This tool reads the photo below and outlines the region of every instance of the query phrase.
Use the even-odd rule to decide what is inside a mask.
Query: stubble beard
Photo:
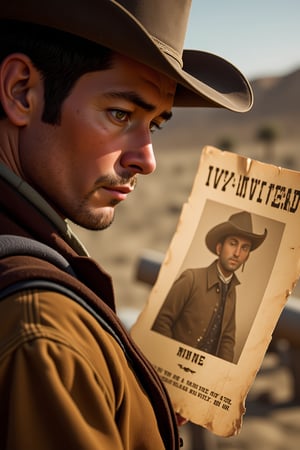
[[[104,208],[100,208],[95,211],[90,208],[87,201],[83,201],[78,207],[76,211],[69,215],[71,221],[83,228],[93,231],[98,231],[103,230],[111,226],[114,220],[115,212],[115,207],[118,202],[111,202],[112,204]]]
[[[96,187],[104,183],[112,186],[115,185],[120,185],[129,183],[135,188],[137,181],[137,176],[124,176],[119,178],[107,176],[104,176],[97,180],[95,184],[95,189],[81,201],[75,210],[71,211],[68,217],[77,225],[89,230],[96,231],[103,230],[111,226],[114,220],[115,212],[115,208],[120,202],[117,200],[111,200],[109,205],[95,209],[89,205],[90,198],[98,188]]]

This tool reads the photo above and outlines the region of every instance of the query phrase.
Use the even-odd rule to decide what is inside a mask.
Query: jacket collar
[[[30,186],[12,172],[5,165],[0,165],[0,190],[1,194],[0,201],[0,234],[13,234],[31,238],[41,242],[51,247],[58,252],[68,261],[80,280],[108,304],[115,311],[115,305],[113,288],[111,278],[99,265],[99,264],[88,256],[86,251],[81,243],[70,229],[67,223],[61,219],[49,204]]]

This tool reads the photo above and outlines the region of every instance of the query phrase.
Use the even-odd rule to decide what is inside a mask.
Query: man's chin
[[[94,231],[98,231],[103,230],[109,227],[113,223],[114,219],[114,208],[110,207],[111,208],[103,208],[99,211],[88,211],[84,214],[76,215],[71,220],[77,225],[83,228]]]

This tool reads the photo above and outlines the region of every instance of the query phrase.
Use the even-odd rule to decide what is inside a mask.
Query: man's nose
[[[131,139],[127,144],[127,148],[123,153],[121,159],[121,165],[128,170],[132,171],[132,173],[139,173],[145,175],[152,173],[156,167],[156,161],[154,153],[153,148],[150,131],[148,130],[139,136],[135,135],[136,139]]]
[[[235,248],[234,255],[238,257],[240,255],[241,251],[241,247],[240,246],[236,246]]]

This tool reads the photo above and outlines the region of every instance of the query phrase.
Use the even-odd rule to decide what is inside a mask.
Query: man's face
[[[241,265],[247,261],[251,248],[251,240],[237,236],[229,236],[225,238],[224,243],[218,243],[216,248],[219,259],[219,265],[222,272],[224,276],[228,276],[232,273],[236,271]]]
[[[176,84],[164,76],[142,64],[120,55],[115,55],[112,69],[85,74],[78,80],[62,107],[61,124],[54,126],[41,122],[42,104],[37,106],[30,125],[20,131],[20,159],[22,176],[33,186],[55,207],[59,214],[88,229],[101,229],[110,225],[113,219],[115,206],[126,198],[135,187],[137,174],[147,175],[154,171],[156,164],[151,141],[151,131],[159,127],[170,118]]]

